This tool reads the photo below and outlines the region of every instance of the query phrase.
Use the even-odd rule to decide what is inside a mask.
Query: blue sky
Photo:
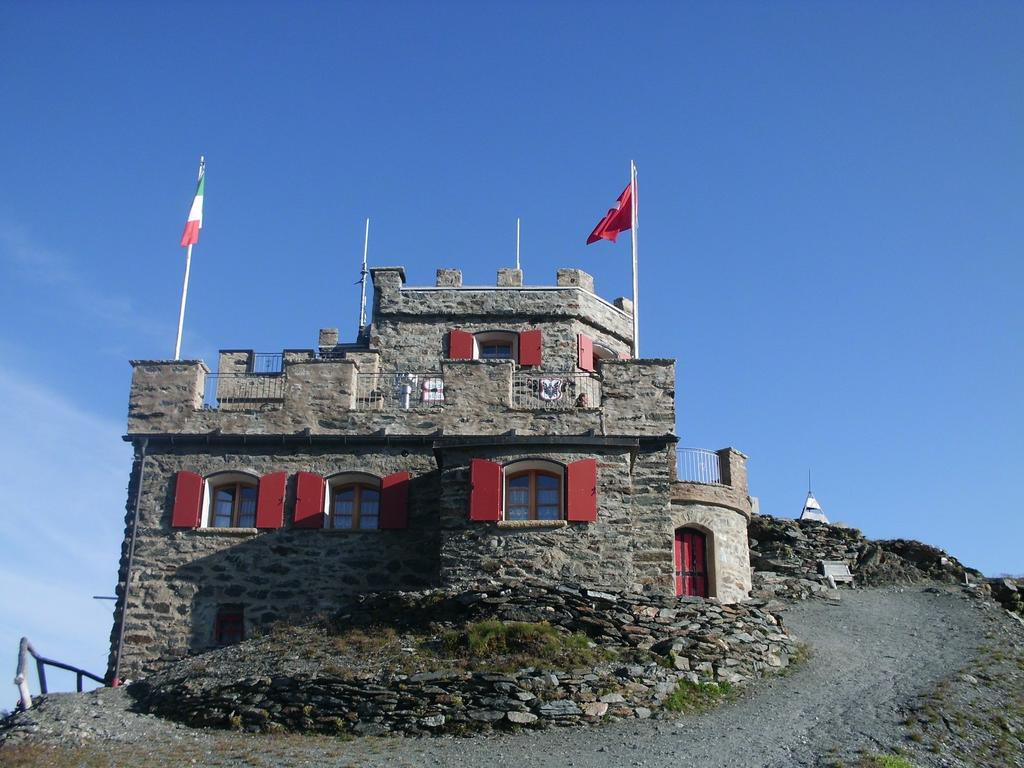
[[[129,465],[123,433],[131,358],[164,358],[172,353],[183,261],[178,239],[191,198],[198,155],[208,158],[206,221],[195,255],[183,354],[212,360],[218,347],[269,350],[314,346],[318,327],[356,328],[363,217],[371,216],[370,264],[405,264],[411,284],[430,284],[437,266],[462,267],[468,283],[488,284],[514,257],[515,217],[523,219],[523,263],[527,283],[550,284],[558,266],[580,266],[594,274],[601,295],[630,294],[629,239],[586,247],[584,238],[626,184],[631,157],[639,166],[642,353],[678,359],[678,428],[683,444],[713,448],[732,444],[750,455],[751,486],[766,513],[793,517],[803,504],[808,466],[825,512],[876,537],[912,537],[938,544],[986,572],[1021,571],[1019,485],[1024,454],[1021,188],[1024,177],[1024,4],[909,2],[543,3],[8,3],[0,23],[0,157],[0,293],[5,311],[0,388],[5,406],[0,452],[9,500],[2,529],[0,654],[27,633],[46,654],[103,669],[111,607],[90,597],[113,592]]]

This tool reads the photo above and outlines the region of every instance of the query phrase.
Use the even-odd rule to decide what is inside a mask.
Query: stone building
[[[339,344],[337,330],[322,329],[317,350],[290,350],[271,356],[236,350],[221,351],[216,374],[201,361],[133,361],[127,437],[135,448],[109,673],[133,678],[184,654],[231,642],[279,620],[302,620],[339,609],[355,592],[467,585],[496,578],[534,576],[654,594],[697,595],[736,603],[751,589],[746,529],[751,510],[744,455],[734,450],[676,449],[674,360],[630,359],[632,320],[629,300],[609,302],[595,294],[592,276],[577,269],[558,269],[555,286],[524,286],[519,270],[500,270],[496,287],[463,286],[459,270],[438,269],[435,287],[407,287],[401,266],[372,269],[373,319],[355,343]]]

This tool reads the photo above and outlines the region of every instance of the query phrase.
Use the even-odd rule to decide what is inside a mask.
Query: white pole
[[[187,248],[186,261],[184,276],[183,287],[181,298],[174,356],[175,361],[180,360],[180,352],[185,311],[190,271],[190,265],[193,247],[191,243]]]
[[[517,217],[516,238],[516,262],[515,262],[517,270],[521,269],[520,262],[520,219],[521,218]]]
[[[180,352],[186,303],[190,272],[190,267],[192,252],[192,243],[187,247],[186,262],[180,306],[174,357],[175,361],[180,360]],[[201,156],[197,178],[197,181],[203,177],[205,162],[205,157]]]
[[[359,329],[360,335],[366,326],[366,277],[368,273],[367,266],[368,244],[368,236],[370,220],[368,217],[365,223],[364,248],[360,281],[361,287],[361,297],[360,312]]]
[[[638,212],[637,176],[635,162],[631,161],[631,207],[632,270],[633,284],[633,359],[639,359],[638,289]]]

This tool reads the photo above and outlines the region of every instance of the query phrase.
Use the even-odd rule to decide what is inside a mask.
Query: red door
[[[675,590],[677,595],[708,597],[708,586],[706,552],[706,535],[697,530],[686,528],[676,530],[674,551],[675,575]]]

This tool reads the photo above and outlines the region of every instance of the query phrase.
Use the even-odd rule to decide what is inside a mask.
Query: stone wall
[[[528,581],[459,593],[447,592],[373,596],[338,621],[379,630],[383,617],[400,616],[401,645],[408,650],[398,662],[388,662],[376,653],[372,663],[359,663],[360,656],[345,656],[330,636],[274,634],[183,662],[130,688],[142,708],[197,726],[233,727],[256,731],[312,731],[368,735],[464,733],[490,729],[582,724],[627,718],[647,718],[661,710],[679,682],[743,684],[786,667],[798,649],[777,618],[756,603],[726,607],[699,599],[685,600],[596,591],[573,585]],[[568,632],[583,632],[612,657],[589,668],[564,669],[541,664],[509,671],[488,671],[484,661],[451,667],[416,647],[424,635],[436,635],[446,626],[491,617],[507,621],[548,622]],[[302,654],[280,651],[303,641]]]
[[[152,447],[146,460],[121,670],[122,677],[131,677],[191,651],[212,647],[215,616],[220,605],[241,605],[249,631],[276,621],[302,621],[315,614],[337,610],[346,596],[358,591],[417,588],[437,585],[440,543],[436,507],[439,477],[429,448],[377,447],[371,450],[308,447],[303,449],[208,446]],[[205,475],[220,471],[246,471],[258,476],[277,471],[312,471],[327,476],[344,471],[370,472],[381,476],[400,471],[412,472],[408,530],[351,531],[291,529],[295,479],[288,478],[285,527],[277,530],[225,529],[171,530],[175,473],[181,469]],[[124,582],[126,551],[122,558],[119,584]],[[120,623],[114,623],[111,643],[116,643]]]
[[[207,368],[202,361],[134,361],[128,420],[128,434],[136,436],[159,434],[205,435],[210,433],[252,435],[309,433],[315,435],[370,435],[382,431],[395,435],[431,435],[441,430],[446,434],[499,434],[513,430],[522,435],[578,434],[619,435],[664,435],[674,432],[675,368],[671,360],[603,361],[598,386],[602,395],[600,406],[552,410],[513,406],[512,391],[514,364],[502,361],[442,361],[439,367],[445,382],[445,403],[435,406],[414,402],[412,408],[403,411],[394,401],[372,410],[357,410],[354,399],[361,362],[350,359],[286,359],[279,381],[280,400],[216,409],[202,408]]]
[[[630,450],[609,448],[587,450],[569,446],[560,449],[547,446],[539,449],[488,446],[446,449],[442,457],[442,495],[440,505],[440,524],[442,529],[441,572],[446,584],[465,585],[475,583],[484,575],[516,578],[530,576],[575,580],[594,585],[631,590],[664,593],[672,588],[671,564],[672,536],[643,541],[643,532],[660,527],[668,505],[669,455],[671,448],[664,446]],[[561,521],[524,523],[508,522],[484,523],[467,520],[470,458],[483,458],[503,463],[539,456],[564,464],[596,456],[598,461],[598,519],[594,524]],[[656,558],[647,550],[653,546],[661,551]]]
[[[522,331],[540,327],[544,331],[544,367],[574,369],[576,362],[576,333],[585,333],[624,353],[629,352],[632,336],[632,316],[593,293],[593,278],[580,270],[560,270],[555,286],[462,287],[460,274],[457,281],[447,274],[441,287],[405,287],[403,268],[384,267],[371,270],[374,284],[373,321],[370,334],[371,346],[382,350],[384,369],[402,368],[417,360],[431,370],[445,348],[447,331],[454,327],[473,332],[488,330]]]

